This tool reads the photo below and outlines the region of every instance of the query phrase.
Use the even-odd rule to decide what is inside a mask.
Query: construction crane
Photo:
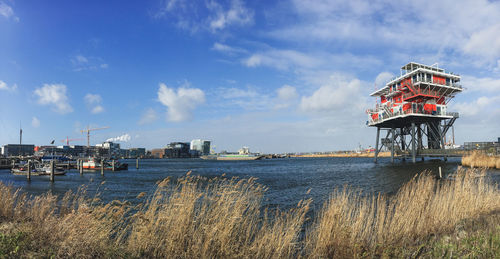
[[[81,133],[85,133],[86,131],[87,135],[87,147],[90,147],[90,132],[92,131],[105,129],[109,128],[108,126],[99,128],[90,128],[90,126],[87,126],[87,128],[83,130],[81,130]]]
[[[67,146],[69,146],[69,143],[73,141],[77,141],[84,140],[83,138],[71,139],[69,139],[68,135],[67,138],[59,141],[62,141],[60,142],[66,143]]]

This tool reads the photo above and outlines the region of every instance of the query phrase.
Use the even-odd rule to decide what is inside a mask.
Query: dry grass
[[[462,165],[464,166],[483,168],[493,168],[500,169],[500,157],[498,156],[490,156],[480,152],[472,152],[470,155],[462,157]]]
[[[475,220],[500,211],[500,193],[497,186],[489,183],[484,176],[479,177],[473,170],[459,170],[453,180],[437,181],[432,176],[425,174],[416,177],[401,188],[395,196],[364,196],[350,188],[334,191],[314,220],[308,220],[306,216],[311,200],[301,201],[296,208],[287,211],[269,210],[262,207],[263,195],[266,189],[252,178],[243,180],[218,178],[212,179],[188,175],[173,183],[169,178],[159,182],[156,190],[148,196],[143,193],[139,195],[146,202],[134,207],[127,203],[115,201],[108,204],[99,204],[96,198],[87,199],[84,189],[75,194],[68,193],[59,202],[52,194],[30,197],[0,183],[0,256],[23,257],[89,258],[93,257],[172,258],[283,258],[309,257],[316,258],[331,257],[338,258],[368,256],[415,256],[413,249],[401,251],[402,247],[414,247],[419,254],[422,250],[421,244],[429,244],[430,237],[453,233],[462,220]],[[427,248],[430,254],[442,250]]]
[[[335,191],[319,215],[308,237],[307,244],[309,253],[315,257],[349,257],[362,254],[379,255],[386,253],[388,248],[395,247],[402,247],[424,241],[428,236],[451,231],[457,223],[466,218],[476,218],[481,215],[500,210],[500,193],[497,186],[489,184],[484,176],[479,176],[471,170],[467,172],[459,169],[453,181],[436,181],[433,176],[424,174],[416,177],[402,187],[394,197],[380,196],[362,197],[359,192],[346,188],[340,191]]]

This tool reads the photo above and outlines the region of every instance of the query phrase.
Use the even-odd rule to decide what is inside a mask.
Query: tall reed
[[[365,197],[349,188],[334,191],[330,198],[321,211],[309,233],[306,241],[308,253],[314,257],[348,257],[364,254],[378,255],[383,254],[385,249],[392,247],[399,247],[420,242],[430,235],[451,231],[457,223],[466,218],[476,218],[481,215],[500,210],[500,193],[497,186],[489,183],[484,176],[470,171],[459,169],[452,181],[436,181],[431,174],[423,174],[415,177],[401,188],[395,196],[391,197],[380,195]]]
[[[500,169],[500,156],[490,156],[480,152],[476,151],[475,151],[470,154],[470,155],[462,157],[462,165],[464,166],[484,168],[493,168]]]
[[[365,256],[389,256],[397,249],[409,245],[422,244],[431,236],[452,232],[462,219],[473,220],[479,217],[500,211],[500,193],[497,186],[490,183],[484,175],[479,175],[473,170],[458,170],[453,180],[436,180],[429,173],[417,176],[406,184],[393,197],[380,194],[367,196],[349,187],[335,190],[323,207],[311,220],[307,218],[311,200],[302,201],[290,210],[270,210],[262,206],[266,188],[256,182],[255,178],[245,179],[206,178],[188,175],[174,181],[168,178],[158,183],[156,190],[148,195],[138,195],[144,202],[134,207],[126,202],[114,201],[107,204],[100,203],[96,197],[89,199],[84,189],[74,193],[68,193],[58,201],[56,196],[49,194],[30,197],[13,188],[0,183],[0,236],[13,237],[17,243],[2,250],[4,239],[0,238],[0,256],[28,257],[129,258],[287,258],[305,257],[320,258],[328,257],[339,258]]]

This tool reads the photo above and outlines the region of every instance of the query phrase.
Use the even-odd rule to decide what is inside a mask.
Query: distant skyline
[[[449,104],[449,111],[459,111],[460,117],[455,123],[455,139],[458,144],[468,141],[495,141],[500,135],[500,1],[346,1],[309,0],[261,1],[224,0],[190,1],[186,0],[150,1],[30,1],[0,0],[0,144],[19,143],[19,125],[23,126],[23,142],[38,145],[47,145],[54,139],[59,146],[66,137],[83,139],[72,144],[86,145],[86,136],[79,131],[87,127],[110,127],[91,133],[92,146],[112,138],[125,147],[160,148],[171,142],[207,138],[217,150],[235,151],[244,146],[250,147],[251,151],[269,153],[343,150],[374,146],[376,129],[367,127],[365,110],[374,106],[376,100],[368,95],[399,73],[400,67],[412,61],[429,65],[435,64],[462,76],[462,84],[466,89]]]

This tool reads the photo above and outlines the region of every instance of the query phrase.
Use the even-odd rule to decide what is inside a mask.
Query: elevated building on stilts
[[[379,152],[385,147],[391,151],[391,162],[396,156],[404,159],[410,157],[414,163],[417,157],[423,157],[428,155],[441,156],[446,160],[445,143],[445,135],[459,116],[457,112],[448,111],[447,104],[458,93],[464,91],[460,83],[460,76],[444,70],[436,65],[429,66],[412,62],[402,67],[399,76],[391,80],[383,87],[374,92],[370,95],[381,99],[374,108],[367,110],[369,118],[367,122],[368,126],[377,127],[377,133],[375,153],[375,163]],[[381,138],[380,131],[386,131],[385,137]]]

